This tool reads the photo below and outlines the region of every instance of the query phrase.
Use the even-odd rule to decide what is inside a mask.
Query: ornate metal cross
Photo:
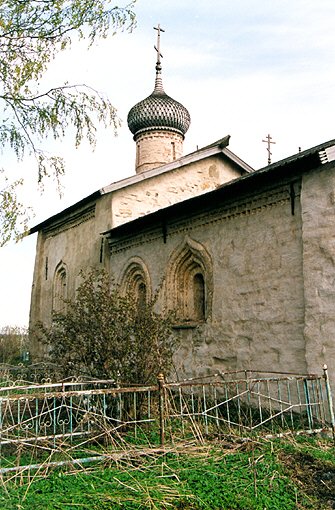
[[[163,56],[160,51],[160,34],[161,32],[165,32],[165,30],[160,27],[160,24],[157,25],[159,26],[153,28],[158,31],[157,38],[157,46],[154,46],[155,49],[157,53],[157,64],[160,64],[160,58],[163,58]]]
[[[272,141],[272,138],[269,133],[266,137],[266,140],[263,140],[261,141],[267,143],[268,159],[268,164],[271,164],[271,156],[272,154],[270,148],[271,150],[271,144],[275,144],[277,142]]]

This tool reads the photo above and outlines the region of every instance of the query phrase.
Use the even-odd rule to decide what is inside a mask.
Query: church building
[[[142,300],[147,299],[159,288],[159,306],[177,311],[174,333],[180,338],[180,349],[176,356],[176,367],[184,377],[209,374],[215,371],[247,369],[292,372],[320,372],[324,362],[335,375],[335,139],[255,171],[229,150],[229,135],[188,155],[183,155],[183,140],[190,124],[190,114],[183,105],[166,94],[163,87],[160,47],[160,29],[158,25],[156,75],[153,93],[129,110],[128,124],[136,145],[136,175],[108,185],[32,228],[29,233],[38,232],[30,317],[31,327],[39,321],[50,324],[53,311],[61,310],[64,298],[73,298],[80,279],[80,271],[90,268],[105,268],[122,289],[132,291]]]

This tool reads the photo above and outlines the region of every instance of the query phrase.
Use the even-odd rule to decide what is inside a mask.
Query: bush
[[[41,327],[42,339],[46,343],[49,361],[59,364],[59,376],[66,377],[72,375],[84,375],[92,377],[113,379],[121,384],[146,384],[155,381],[159,372],[169,373],[172,366],[172,357],[175,346],[175,339],[172,334],[172,314],[159,314],[154,311],[156,298],[140,306],[134,296],[122,294],[116,285],[111,285],[109,276],[103,271],[91,270],[86,274],[82,274],[83,280],[77,291],[75,300],[64,301],[64,311],[53,315],[52,327],[48,328]]]
[[[9,326],[5,326],[0,331],[0,363],[12,364],[16,364],[22,360],[22,355],[25,350],[25,346],[27,341],[27,331],[25,328]]]

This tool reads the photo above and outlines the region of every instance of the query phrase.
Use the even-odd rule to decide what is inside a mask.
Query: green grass
[[[335,501],[335,455],[333,445],[329,440],[301,437],[289,440],[247,442],[215,443],[200,447],[184,447],[181,453],[175,452],[162,455],[140,457],[103,467],[96,465],[84,470],[53,470],[48,473],[33,472],[2,481],[0,488],[0,510],[135,510],[149,509],[166,510],[170,509],[199,510],[227,510],[330,509],[333,496]]]

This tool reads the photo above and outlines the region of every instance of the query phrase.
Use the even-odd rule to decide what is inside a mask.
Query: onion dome
[[[156,50],[157,52],[156,75],[154,90],[152,94],[132,107],[128,114],[127,120],[129,129],[134,134],[134,139],[141,133],[154,130],[172,131],[184,136],[188,129],[190,124],[190,115],[187,109],[183,105],[166,94],[163,88],[161,73],[161,66],[160,57],[162,57],[159,48],[160,31],[164,31],[158,26],[158,42]]]

